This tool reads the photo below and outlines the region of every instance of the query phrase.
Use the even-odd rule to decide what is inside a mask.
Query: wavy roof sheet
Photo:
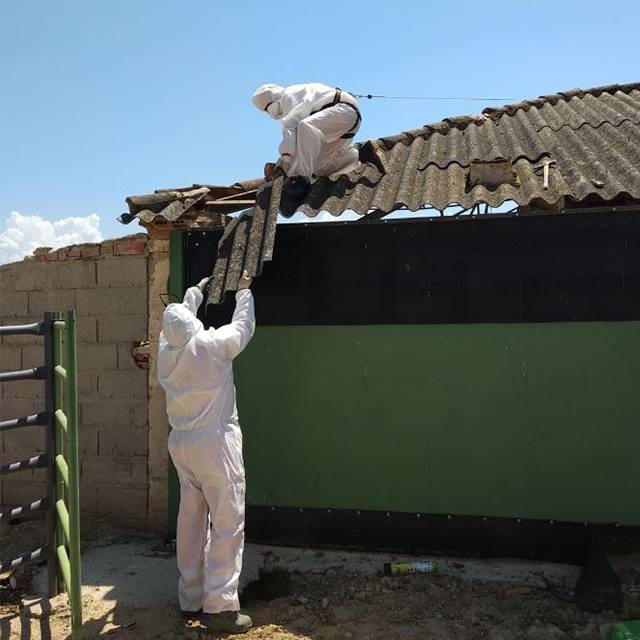
[[[291,215],[298,210],[312,218],[321,210],[337,216],[348,209],[364,215],[373,210],[389,212],[402,207],[415,211],[429,204],[440,211],[455,203],[469,209],[479,202],[497,206],[509,199],[523,206],[535,202],[553,205],[564,197],[577,202],[593,199],[608,201],[624,196],[640,202],[640,82],[563,92],[497,108],[486,108],[481,115],[455,117],[394,136],[368,141],[360,146],[362,168],[349,174],[315,180],[303,203],[288,203],[282,196],[282,177],[259,190],[252,218],[243,220],[237,225],[235,234],[220,248],[207,303],[220,303],[225,292],[235,290],[244,268],[254,277],[261,272],[263,262],[272,260],[277,214]],[[510,159],[513,179],[492,189],[482,185],[469,186],[469,170],[474,161],[491,161],[500,158]],[[540,162],[550,162],[548,182],[545,188]]]
[[[402,207],[414,211],[428,205],[441,210],[454,203],[468,209],[481,202],[496,207],[508,199],[525,206],[532,203],[552,206],[563,199],[573,202],[625,200],[640,202],[640,82],[566,91],[502,107],[485,109],[480,115],[454,117],[410,131],[360,144],[361,169],[349,174],[316,179],[303,202],[288,202],[282,195],[282,177],[266,184],[260,179],[225,187],[202,185],[127,198],[130,212],[119,219],[126,224],[137,217],[148,223],[159,217],[172,222],[205,211],[229,213],[254,204],[253,217],[236,223],[219,250],[208,301],[220,303],[225,291],[234,291],[244,268],[258,276],[264,262],[272,259],[277,215],[291,215],[298,210],[313,218],[322,210],[337,216],[349,209],[363,215],[374,210],[380,215]],[[477,162],[495,161],[500,158],[507,159],[512,179],[490,186],[470,182],[470,172]],[[551,162],[546,186],[540,163]]]

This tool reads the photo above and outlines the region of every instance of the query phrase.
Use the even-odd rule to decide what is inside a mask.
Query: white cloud
[[[89,242],[99,242],[103,239],[100,230],[100,217],[96,214],[92,214],[82,217],[70,217],[52,221],[37,215],[23,215],[16,211],[12,211],[6,222],[6,228],[0,235],[0,264],[18,261],[29,255],[38,247],[50,247],[54,249],[68,245]]]

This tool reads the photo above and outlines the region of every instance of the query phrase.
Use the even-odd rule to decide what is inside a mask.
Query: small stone
[[[352,638],[353,636],[353,634],[351,632],[347,631],[348,632],[344,632],[346,633],[344,634],[346,638]]]
[[[337,571],[334,569],[328,569],[325,574],[328,577],[334,577],[337,575]]]
[[[527,595],[533,592],[533,588],[526,586],[520,586],[507,589],[505,592],[506,595],[510,595],[514,596],[519,595]]]
[[[322,608],[327,608],[329,604],[329,601],[327,597],[323,598],[321,602]]]
[[[296,598],[296,600],[297,604],[304,605],[308,604],[310,599],[305,596],[301,595]]]
[[[351,608],[338,606],[333,609],[333,615],[336,621],[340,623],[344,623],[353,619],[354,615],[354,612]]]

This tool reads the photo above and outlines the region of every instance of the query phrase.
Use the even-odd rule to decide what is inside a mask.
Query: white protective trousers
[[[196,314],[203,297],[198,288],[192,287],[186,291],[183,304],[169,304],[164,313],[158,353],[158,380],[166,392],[167,413],[172,430],[169,437],[168,447],[180,480],[180,504],[177,528],[177,562],[180,575],[178,589],[180,606],[183,611],[197,611],[202,608],[207,613],[239,610],[237,593],[244,543],[245,481],[242,453],[242,436],[237,417],[232,361],[249,343],[255,328],[253,298],[249,289],[236,293],[236,306],[231,323],[217,329],[205,329]]]
[[[340,137],[349,131],[353,132],[357,121],[357,112],[351,107],[342,103],[322,110],[305,118],[298,123],[296,129],[283,129],[283,140],[280,146],[280,153],[287,152],[292,153],[292,162],[287,168],[287,175],[293,176],[298,175],[310,177],[328,176],[337,173],[347,173],[359,167],[359,154],[357,149],[352,146],[352,140]]]
[[[238,587],[244,543],[245,483],[242,456],[242,436],[238,427],[209,426],[187,431],[172,430],[169,439],[169,451],[180,480],[180,503],[177,527],[177,561],[180,575],[178,589],[180,608],[184,611],[196,611],[201,608],[208,613],[239,610]]]

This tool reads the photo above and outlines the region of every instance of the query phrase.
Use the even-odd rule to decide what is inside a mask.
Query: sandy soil
[[[273,640],[336,640],[346,638],[361,640],[419,639],[448,640],[510,640],[599,639],[599,625],[605,622],[640,617],[640,556],[613,559],[625,592],[625,608],[621,615],[613,613],[589,614],[545,591],[514,584],[476,585],[445,575],[427,575],[390,578],[329,569],[321,573],[284,573],[271,582],[271,589],[249,590],[244,610],[254,618],[255,628],[243,637],[250,639]],[[87,592],[84,598],[85,638],[113,638],[117,640],[162,640],[209,637],[196,622],[184,622],[172,604],[131,607],[124,601],[113,602]],[[25,573],[15,589],[5,579],[0,586],[0,638],[10,640],[49,638],[60,640],[69,638],[69,612],[64,595],[52,616],[41,620],[28,619],[20,613],[20,590],[29,588],[29,573]],[[20,525],[22,545],[30,534],[29,525]],[[260,600],[258,596],[275,596],[286,593],[268,601]],[[4,543],[8,537],[3,535],[3,554],[12,546]]]

